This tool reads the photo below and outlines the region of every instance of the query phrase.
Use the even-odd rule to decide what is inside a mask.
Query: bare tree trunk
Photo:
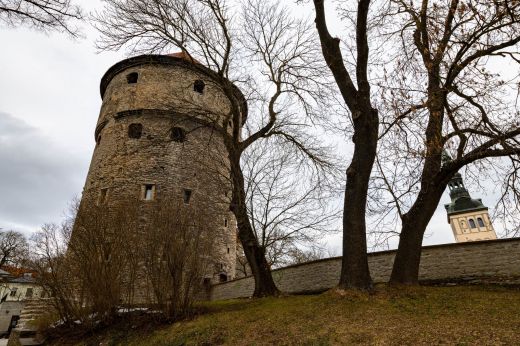
[[[240,155],[235,155],[230,150],[229,159],[232,166],[231,172],[233,183],[233,191],[230,209],[234,214],[237,221],[238,231],[238,235],[245,255],[251,268],[251,272],[255,279],[255,290],[253,296],[256,297],[275,296],[280,293],[276,286],[272,277],[270,269],[265,256],[265,249],[260,246],[254,232],[247,214],[246,202],[246,194],[244,186],[244,178],[240,164]]]
[[[356,288],[366,290],[372,289],[372,282],[369,271],[367,254],[366,231],[366,223],[365,219],[367,199],[367,193],[369,181],[376,154],[378,122],[377,112],[369,107],[369,111],[355,119],[355,135],[353,139],[355,146],[352,162],[347,170],[347,178],[345,191],[343,225],[343,248],[342,267],[339,288]]]
[[[422,242],[426,228],[438,205],[446,184],[440,184],[435,187],[433,183],[430,187],[432,192],[421,192],[418,198],[408,213],[403,215],[402,224],[398,249],[396,254],[390,279],[390,284],[397,285],[401,284],[408,285],[418,285],[419,270],[422,248]]]
[[[340,40],[330,34],[327,27],[324,0],[314,0],[316,15],[315,22],[321,43],[323,56],[332,73],[344,100],[351,113],[354,126],[354,155],[351,163],[347,171],[347,179],[345,191],[343,230],[343,254],[341,275],[339,284],[339,288],[354,288],[364,290],[371,289],[372,285],[368,265],[366,235],[366,223],[365,219],[368,185],[373,165],[375,160],[378,137],[379,116],[377,110],[372,107],[370,100],[371,95],[368,74],[368,65],[369,49],[367,33],[367,22],[370,0],[359,0],[357,9],[356,30],[356,46],[357,50],[356,65],[356,71],[357,89],[344,63],[340,47]]]
[[[444,116],[443,105],[444,92],[440,86],[436,67],[429,76],[428,101],[428,110],[430,115],[426,131],[426,156],[421,178],[421,189],[415,202],[408,212],[402,216],[402,227],[399,244],[394,263],[390,281],[391,284],[406,284],[413,285],[418,283],[418,278],[423,236],[427,226],[437,207],[447,183],[446,179],[440,181],[439,176],[442,167],[441,159],[443,147],[442,136],[442,124]]]

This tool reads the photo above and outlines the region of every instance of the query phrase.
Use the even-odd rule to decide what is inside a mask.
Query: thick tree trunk
[[[367,22],[370,0],[358,0],[356,27],[356,42],[357,54],[356,71],[357,89],[343,61],[339,38],[331,36],[327,27],[324,0],[314,0],[316,15],[315,21],[320,40],[324,58],[332,73],[345,102],[351,112],[354,126],[354,155],[347,172],[347,179],[345,191],[343,222],[343,252],[341,276],[339,284],[339,288],[352,288],[368,290],[372,287],[368,264],[366,238],[366,223],[365,219],[368,188],[368,184],[376,154],[379,122],[377,110],[373,109],[370,102],[371,95],[368,74],[368,65],[369,49],[367,33],[368,24]]]
[[[237,220],[238,234],[246,257],[255,281],[254,297],[276,296],[280,293],[276,286],[272,277],[270,268],[265,257],[265,249],[260,246],[252,227],[247,213],[243,173],[240,167],[239,156],[230,154],[231,171],[233,186],[233,191],[232,200],[230,208]]]
[[[413,285],[418,284],[419,269],[422,247],[422,241],[427,226],[436,209],[450,177],[439,175],[442,167],[442,154],[444,143],[442,137],[442,129],[444,114],[443,100],[445,95],[438,77],[438,66],[434,66],[429,73],[428,102],[429,119],[426,129],[426,153],[424,165],[421,177],[421,189],[414,204],[403,217],[399,244],[394,263],[390,280],[390,284],[400,284]]]
[[[371,290],[372,284],[368,264],[366,236],[366,223],[365,218],[368,186],[371,173],[376,154],[378,129],[378,116],[376,111],[369,107],[367,112],[358,114],[354,120],[355,132],[353,140],[355,144],[353,159],[347,171],[347,178],[345,192],[343,222],[343,251],[341,275],[339,284],[339,288],[354,288],[364,290]]]
[[[433,189],[433,183],[431,193],[420,193],[418,198],[408,213],[404,215],[398,248],[394,262],[390,279],[390,284],[397,285],[417,285],[418,281],[423,239],[426,228],[436,209],[446,185],[441,183]]]

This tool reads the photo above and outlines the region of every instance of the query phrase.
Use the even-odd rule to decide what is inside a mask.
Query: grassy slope
[[[105,335],[103,345],[154,346],[179,345],[212,345],[216,344],[239,345],[320,345],[350,344],[391,345],[430,345],[434,344],[475,345],[495,345],[499,344],[520,345],[520,290],[491,287],[465,286],[450,287],[424,287],[398,290],[380,287],[374,295],[331,292],[313,296],[295,296],[254,300],[239,300],[205,303],[208,312],[191,321],[182,322],[157,329],[146,335],[133,336],[129,334],[115,336]]]

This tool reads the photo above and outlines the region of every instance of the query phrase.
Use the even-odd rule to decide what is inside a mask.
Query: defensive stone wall
[[[419,278],[423,282],[462,282],[460,281],[514,284],[520,284],[520,238],[429,246],[423,247]],[[278,288],[284,292],[292,294],[300,294],[324,291],[337,285],[339,280],[341,264],[341,257],[335,257],[282,268],[273,271],[273,276]],[[251,276],[211,286],[210,296],[211,300],[231,299],[251,296],[254,290],[254,280]],[[389,279],[396,250],[378,252],[370,253],[368,258],[372,278],[375,283],[385,282]]]

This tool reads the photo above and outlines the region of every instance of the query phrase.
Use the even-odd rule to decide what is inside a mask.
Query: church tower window
[[[474,229],[472,228],[476,228],[476,225],[474,220],[473,219],[469,219],[469,223],[471,228]]]
[[[478,217],[480,218],[477,218],[477,220],[479,227],[485,227],[485,225],[482,218]]]

